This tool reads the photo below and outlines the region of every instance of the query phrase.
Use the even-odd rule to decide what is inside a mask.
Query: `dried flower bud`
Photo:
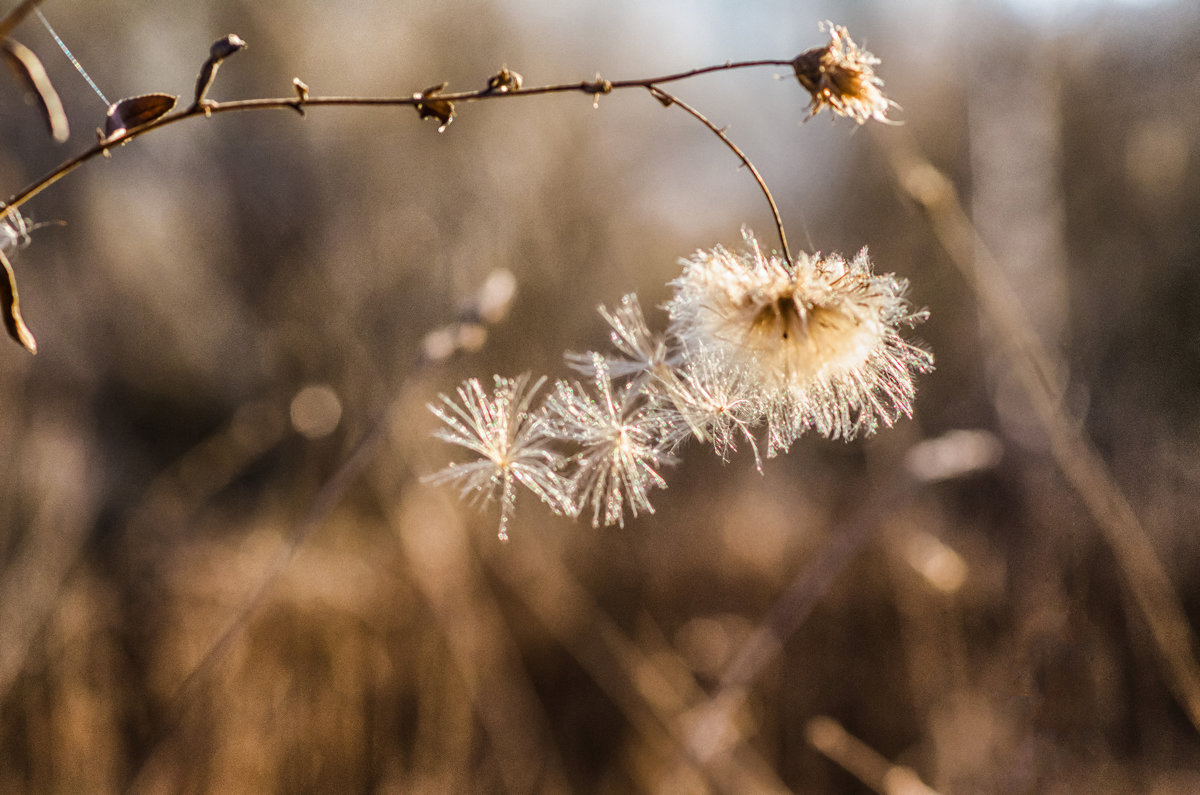
[[[811,49],[798,56],[792,63],[798,81],[811,94],[810,115],[815,115],[824,107],[829,107],[832,112],[852,119],[861,125],[870,119],[887,123],[886,113],[890,107],[899,107],[882,93],[883,81],[875,75],[873,67],[881,62],[874,55],[858,47],[850,37],[846,28],[827,22],[821,26],[830,32],[831,42],[824,47]]]
[[[593,108],[598,108],[599,99],[602,94],[608,94],[612,92],[613,88],[611,81],[605,79],[597,72],[594,81],[590,83],[585,82],[580,85],[580,89],[585,92],[593,95]]]
[[[214,42],[210,49],[210,58],[218,62],[246,47],[246,42],[235,34],[229,34]]]
[[[292,106],[301,116],[305,115],[303,104],[308,100],[309,94],[309,87],[306,83],[297,77],[292,80],[293,87],[298,98]]]
[[[453,120],[455,113],[453,103],[448,100],[435,98],[446,88],[447,83],[443,83],[426,89],[413,95],[413,99],[416,100],[415,107],[421,119],[434,118],[438,120],[440,125],[438,129],[439,133],[444,131]]]
[[[520,89],[523,83],[523,77],[518,73],[511,71],[506,67],[502,67],[498,73],[490,77],[485,90],[489,92],[505,93]]]
[[[245,41],[235,34],[228,34],[212,44],[209,57],[203,64],[197,79],[193,107],[200,107],[206,105],[206,94],[214,79],[221,62],[227,57],[239,51],[247,46]]]

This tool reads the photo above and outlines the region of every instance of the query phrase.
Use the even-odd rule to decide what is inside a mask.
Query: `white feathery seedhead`
[[[893,423],[900,414],[911,415],[914,392],[913,373],[930,369],[932,356],[899,336],[898,327],[924,320],[924,312],[914,312],[904,297],[907,284],[891,275],[874,275],[865,249],[849,262],[839,256],[800,255],[794,264],[763,252],[747,231],[748,250],[736,255],[720,247],[685,260],[683,274],[673,282],[675,296],[668,304],[674,334],[685,348],[703,354],[716,353],[722,362],[750,373],[759,387],[768,424],[768,456],[785,449],[810,426],[828,437],[848,438]]]
[[[531,410],[533,400],[547,378],[540,378],[530,386],[528,373],[512,379],[495,376],[495,388],[490,398],[476,379],[470,379],[457,389],[458,402],[443,393],[440,404],[428,407],[446,426],[434,432],[435,437],[473,452],[478,457],[471,461],[454,464],[424,479],[435,484],[451,482],[458,485],[463,497],[477,501],[494,498],[500,493],[501,513],[498,537],[506,541],[509,521],[515,508],[515,486],[519,484],[529,489],[559,513],[572,514],[576,511],[566,490],[567,482],[560,471],[565,459],[552,448],[553,439],[543,432],[541,413]]]

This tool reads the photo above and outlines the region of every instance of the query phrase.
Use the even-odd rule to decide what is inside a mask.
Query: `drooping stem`
[[[782,253],[789,267],[793,264],[782,219],[773,196],[760,173],[747,156],[728,136],[724,131],[693,107],[655,85],[646,86],[653,96],[668,106],[673,105],[678,106],[706,126],[712,132],[739,158],[749,171],[761,189],[770,207],[780,241]]]

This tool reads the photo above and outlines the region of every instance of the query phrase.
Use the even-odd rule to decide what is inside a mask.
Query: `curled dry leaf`
[[[454,105],[450,100],[436,98],[446,87],[448,83],[444,83],[428,88],[413,95],[413,99],[417,101],[415,107],[421,119],[434,118],[438,120],[439,124],[438,133],[443,132],[452,121],[455,115]]]
[[[54,140],[61,142],[67,140],[69,133],[68,121],[61,101],[40,61],[32,51],[14,40],[3,40],[0,50],[11,67],[36,97],[44,119]]]
[[[8,334],[31,353],[36,354],[37,350],[37,344],[33,335],[24,322],[20,311],[17,287],[13,268],[6,255],[0,250],[0,264],[5,272],[5,278],[0,279],[0,312],[3,316],[3,321]]]
[[[111,105],[107,113],[104,132],[104,141],[112,141],[124,135],[126,131],[151,122],[163,116],[175,106],[177,99],[173,94],[152,93],[123,99]]]

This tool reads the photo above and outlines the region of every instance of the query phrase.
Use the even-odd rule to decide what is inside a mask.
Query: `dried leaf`
[[[156,120],[166,114],[175,106],[177,98],[171,94],[153,93],[123,99],[111,105],[108,110],[105,125],[105,140],[112,140],[122,135],[128,130]]]
[[[37,349],[36,340],[24,322],[20,311],[17,287],[13,268],[6,255],[0,250],[0,262],[5,272],[6,278],[0,280],[0,311],[3,315],[4,324],[10,336],[19,343],[31,353],[36,355]]]
[[[59,142],[65,141],[69,135],[68,121],[61,101],[40,61],[33,52],[16,41],[9,39],[3,41],[2,48],[6,60],[32,93],[37,97],[39,105],[52,137]]]
[[[447,83],[443,82],[439,85],[428,88],[413,95],[413,99],[417,101],[415,107],[421,119],[434,118],[438,120],[440,125],[438,129],[439,133],[444,131],[453,120],[455,113],[453,103],[448,100],[435,98],[446,88]]]

